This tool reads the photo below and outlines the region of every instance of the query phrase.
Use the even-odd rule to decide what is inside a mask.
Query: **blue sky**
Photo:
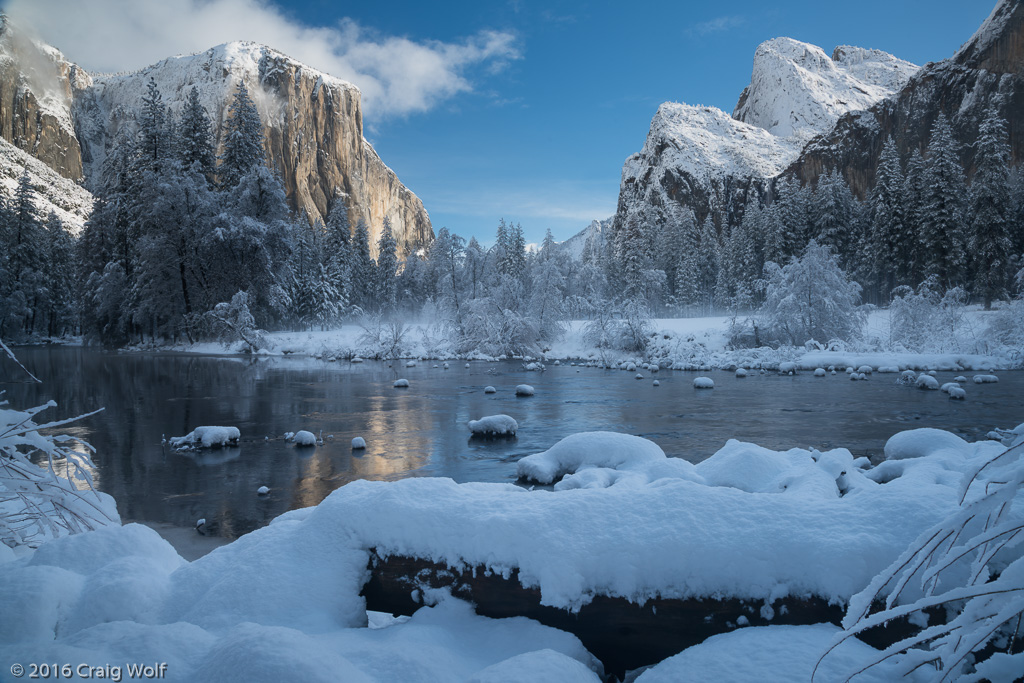
[[[749,79],[754,49],[762,41],[782,34],[819,45],[830,53],[837,43],[878,48],[919,64],[948,57],[972,34],[993,8],[987,1],[873,1],[854,3],[812,2],[660,2],[519,2],[445,3],[443,12],[432,3],[376,3],[378,9],[360,8],[358,21],[386,33],[425,39],[453,40],[484,28],[513,32],[522,56],[496,73],[471,73],[475,91],[458,95],[430,112],[369,120],[368,135],[386,163],[424,200],[436,229],[444,225],[461,234],[490,240],[499,216],[522,223],[529,241],[539,241],[549,226],[558,240],[566,238],[594,219],[614,213],[623,160],[642,147],[651,118],[660,102],[673,100],[717,106],[730,112]],[[326,0],[312,0],[291,9],[302,22],[327,21],[348,9]]]
[[[878,48],[919,64],[948,58],[988,16],[996,0],[864,0],[854,3],[796,1],[668,2],[582,2],[506,0],[482,3],[395,0],[379,3],[345,3],[328,0],[166,0],[159,2],[123,0],[6,0],[3,4],[13,16],[24,15],[46,39],[87,68],[102,70],[137,68],[172,54],[201,50],[228,40],[247,39],[265,42],[314,66],[357,83],[364,91],[366,134],[386,163],[422,198],[435,226],[490,242],[500,217],[523,224],[528,241],[539,241],[548,227],[559,240],[614,212],[623,160],[642,147],[650,121],[660,102],[671,100],[717,106],[730,112],[749,79],[754,48],[765,39],[784,35],[822,46],[829,54],[838,43]]]

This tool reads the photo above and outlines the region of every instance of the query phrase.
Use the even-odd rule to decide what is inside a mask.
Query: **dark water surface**
[[[0,385],[13,407],[26,408],[54,399],[59,405],[38,417],[54,420],[105,407],[105,412],[59,430],[86,440],[96,448],[97,487],[115,497],[123,519],[190,525],[203,516],[228,539],[264,525],[286,510],[317,504],[332,491],[355,479],[391,480],[416,476],[444,476],[460,481],[514,481],[516,461],[578,431],[609,430],[638,434],[656,442],[669,454],[699,463],[733,437],[773,448],[843,446],[860,455],[878,455],[889,436],[908,428],[940,427],[976,440],[995,427],[1011,428],[1024,421],[1024,372],[1001,372],[999,384],[966,385],[967,401],[949,401],[945,394],[895,385],[895,375],[875,375],[868,381],[852,382],[843,374],[832,377],[758,375],[740,379],[725,371],[702,373],[664,371],[637,381],[631,372],[547,365],[547,372],[525,372],[519,362],[451,362],[448,371],[422,360],[415,368],[369,361],[362,364],[332,363],[302,358],[259,359],[169,354],[121,354],[71,347],[18,348],[18,357],[44,384],[26,384],[10,363],[0,364]],[[202,425],[238,426],[243,436],[240,447],[185,455],[161,444],[162,436],[181,436]],[[521,425],[516,441],[471,441],[466,422],[499,412],[513,416]],[[283,440],[283,433],[302,429],[336,437],[313,449],[301,449]],[[694,390],[691,381],[701,373],[715,379],[715,390]],[[535,386],[536,396],[517,399],[513,388],[522,382]],[[367,450],[353,452],[349,444],[354,436],[365,437]],[[411,381],[408,390],[391,387],[399,376]],[[259,498],[254,491],[264,484],[272,491]],[[940,384],[959,373],[938,373]],[[499,392],[483,394],[489,384]]]

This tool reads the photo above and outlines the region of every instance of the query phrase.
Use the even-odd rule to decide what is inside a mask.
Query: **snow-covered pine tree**
[[[264,138],[263,129],[259,114],[244,82],[240,80],[236,91],[229,106],[228,115],[224,125],[224,149],[220,158],[221,163],[217,170],[219,183],[222,188],[234,188],[253,168],[264,165]]]
[[[517,223],[509,225],[508,234],[508,243],[505,258],[506,265],[505,270],[506,274],[521,280],[525,278],[527,273],[526,262],[526,242],[521,224]]]
[[[688,220],[684,221],[685,228],[679,233],[679,241],[675,254],[677,261],[674,271],[674,295],[677,306],[681,309],[687,310],[700,303],[700,256],[698,227],[691,211]]]
[[[923,183],[924,191],[921,209],[921,247],[925,252],[924,276],[936,275],[943,287],[950,288],[963,283],[966,275],[963,225],[964,213],[963,199],[967,193],[963,169],[959,156],[959,147],[950,124],[944,114],[940,114],[932,127],[927,151]]]
[[[704,314],[709,314],[717,304],[717,297],[716,286],[720,264],[721,244],[712,214],[709,212],[702,224],[699,241],[698,278],[698,289]]]
[[[197,87],[193,86],[184,105],[177,128],[177,155],[183,167],[187,169],[193,169],[211,182],[216,172],[216,157],[213,145],[212,122],[200,100]]]
[[[883,300],[888,302],[892,291],[898,283],[897,276],[902,273],[906,275],[907,267],[900,259],[901,243],[906,240],[904,218],[903,194],[905,182],[897,147],[891,137],[886,140],[880,156],[875,185],[870,195],[871,221],[869,248],[871,253],[875,279],[880,285]]]
[[[914,149],[908,157],[904,179],[903,199],[905,238],[900,241],[897,261],[898,265],[897,274],[897,281],[912,286],[923,281],[926,263],[928,255],[924,246],[924,207],[926,187],[926,162],[920,150]]]
[[[350,275],[352,287],[351,303],[364,310],[368,310],[372,302],[372,295],[376,277],[376,268],[370,254],[368,226],[364,219],[360,218],[353,233]]]
[[[975,292],[982,296],[986,310],[991,310],[992,301],[1005,291],[1008,274],[1008,263],[1013,247],[1010,234],[1012,212],[1010,192],[1010,170],[1011,152],[1006,125],[996,106],[992,106],[981,124],[976,145],[976,170],[971,187],[969,212],[971,217],[969,251],[973,264]]]
[[[351,275],[352,262],[351,239],[351,230],[348,218],[348,210],[342,197],[337,195],[328,215],[325,230],[325,259],[327,274],[338,297],[336,317],[343,317],[348,314],[353,294]]]
[[[378,309],[382,312],[390,312],[395,309],[397,298],[396,280],[398,267],[397,252],[397,242],[393,234],[390,218],[384,217],[381,235],[378,241],[378,256],[376,264],[376,280],[375,297]]]
[[[47,251],[49,255],[48,282],[47,281],[48,299],[46,308],[47,334],[52,337],[73,331],[76,295],[74,283],[76,275],[73,255],[74,241],[55,212],[51,211],[46,220],[45,227],[47,235]]]
[[[139,144],[140,160],[146,170],[156,170],[164,159],[169,155],[171,140],[168,136],[167,123],[168,114],[167,109],[162,100],[162,96],[154,79],[150,78],[147,84],[147,91],[142,100],[142,105],[139,114]]]
[[[808,240],[811,229],[809,217],[809,207],[811,203],[812,192],[810,187],[801,187],[797,179],[783,176],[778,182],[776,186],[779,220],[782,226],[780,239],[782,258],[780,263],[799,253]]]
[[[646,301],[647,297],[645,272],[649,267],[649,256],[647,252],[647,242],[644,229],[634,217],[626,221],[624,227],[617,232],[616,256],[617,268],[617,279],[621,284],[620,296],[624,300]]]

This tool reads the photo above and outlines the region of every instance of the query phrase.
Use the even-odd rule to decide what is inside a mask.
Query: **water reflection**
[[[750,440],[772,448],[847,446],[857,454],[876,454],[891,434],[917,425],[950,428],[976,439],[993,427],[1011,427],[1024,420],[1024,373],[1002,373],[999,385],[969,385],[967,402],[950,402],[942,394],[895,386],[892,376],[876,375],[868,382],[851,382],[844,377],[812,378],[809,373],[788,377],[754,375],[743,380],[718,372],[714,391],[694,391],[691,373],[660,372],[661,387],[633,379],[633,373],[550,366],[544,374],[524,372],[519,363],[452,365],[451,369],[389,367],[372,361],[359,365],[292,358],[252,359],[166,354],[116,354],[84,348],[19,348],[19,357],[45,383],[41,386],[18,382],[3,384],[13,405],[26,408],[52,398],[60,405],[41,416],[53,420],[105,407],[104,412],[60,430],[93,444],[98,487],[116,497],[123,518],[191,526],[201,516],[229,538],[265,524],[287,510],[316,504],[337,488],[354,479],[392,480],[412,476],[447,476],[459,481],[513,481],[516,459],[543,450],[570,433],[588,430],[616,430],[650,437],[669,453],[697,462],[715,452],[728,437]],[[243,434],[239,447],[184,455],[160,443],[163,437],[185,435],[199,425],[237,425]],[[513,416],[520,424],[518,439],[470,440],[466,422],[500,412]],[[303,429],[324,437],[323,446],[301,450],[283,439],[283,433]],[[516,398],[513,387],[526,381],[538,390],[534,397]],[[391,383],[400,376],[410,380],[410,389],[395,390]],[[364,436],[367,449],[351,451],[351,439]],[[483,394],[486,384],[496,386],[497,394]],[[255,495],[263,484],[271,489],[267,496]],[[954,373],[940,373],[940,382],[950,381]],[[17,379],[1,373],[0,381]]]

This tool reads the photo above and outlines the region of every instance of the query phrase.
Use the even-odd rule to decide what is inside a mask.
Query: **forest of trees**
[[[1024,174],[1012,167],[1006,124],[994,108],[979,129],[972,182],[968,183],[952,128],[943,116],[935,122],[927,147],[903,160],[890,139],[883,149],[874,188],[864,200],[857,199],[838,171],[824,173],[813,188],[782,177],[763,193],[736,198],[745,205],[659,226],[618,224],[610,235],[590,234],[580,259],[570,257],[548,234],[540,247],[528,251],[521,226],[499,221],[495,243],[488,249],[441,228],[431,244],[415,245],[402,261],[392,226],[385,219],[377,245],[370,245],[370,228],[362,219],[351,225],[343,196],[332,198],[325,224],[289,210],[280,177],[267,166],[259,114],[243,83],[234,94],[222,134],[222,153],[215,155],[213,125],[194,88],[176,116],[166,104],[152,80],[132,126],[124,126],[105,157],[92,214],[77,242],[54,215],[38,216],[28,175],[24,174],[13,197],[0,197],[0,336],[13,339],[79,334],[108,345],[240,337],[256,347],[259,329],[329,327],[351,319],[400,317],[430,320],[457,353],[535,354],[562,333],[565,320],[588,319],[594,345],[627,349],[642,345],[643,319],[650,316],[751,312],[767,308],[795,315],[778,289],[807,273],[825,273],[822,287],[852,307],[861,299],[881,305],[907,301],[908,293],[942,297],[948,290],[985,304],[1019,293],[1024,239]],[[802,343],[803,328],[778,329],[774,340]],[[730,226],[722,216],[742,216]]]
[[[942,291],[958,288],[988,309],[993,301],[1019,292],[1013,279],[1024,263],[1024,173],[1011,165],[1011,149],[1005,121],[994,106],[981,124],[975,147],[975,168],[970,184],[961,162],[960,148],[948,119],[940,115],[932,127],[927,147],[902,160],[892,139],[885,141],[872,191],[864,200],[858,200],[837,168],[823,173],[813,187],[783,176],[761,195],[756,190],[734,198],[740,207],[719,207],[700,221],[690,211],[679,221],[659,226],[620,225],[612,238],[612,254],[624,291],[642,291],[653,308],[670,314],[751,311],[764,302],[767,263],[783,265],[802,253],[810,240],[831,247],[848,277],[860,285],[864,302],[885,306],[906,287],[915,289],[924,284]],[[729,225],[721,216],[737,216],[741,217]]]

